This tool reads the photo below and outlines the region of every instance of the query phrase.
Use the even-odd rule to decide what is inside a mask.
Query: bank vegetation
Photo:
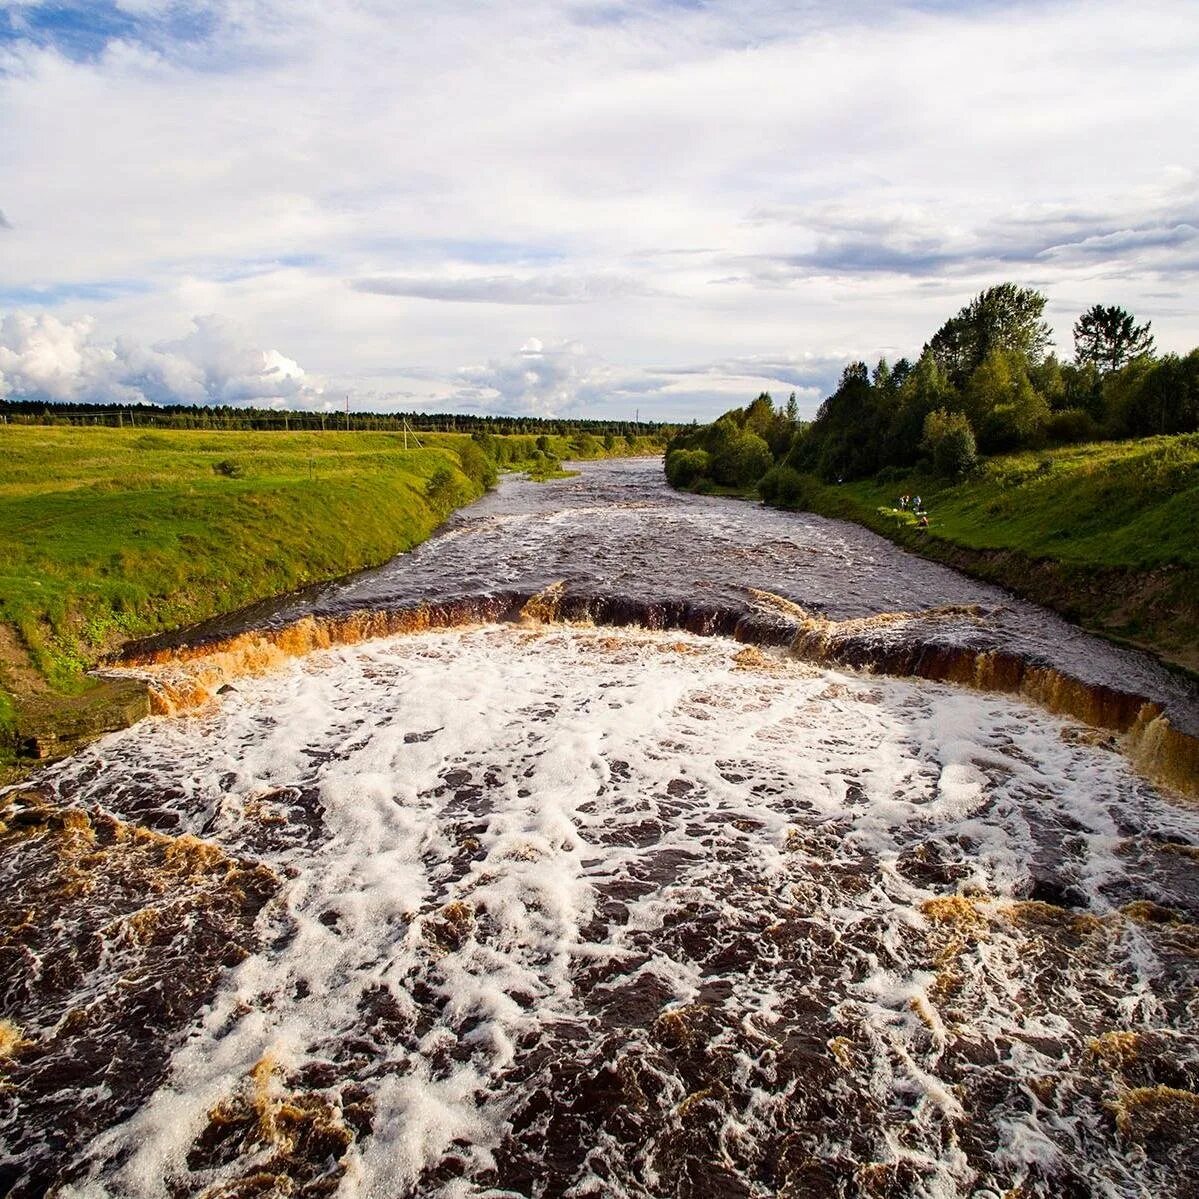
[[[32,734],[61,727],[83,736],[116,722],[131,697],[88,673],[125,642],[236,610],[248,604],[381,563],[426,539],[453,510],[481,496],[502,471],[523,470],[540,479],[561,476],[563,459],[661,453],[659,435],[574,434],[496,435],[483,428],[472,434],[152,429],[125,423],[121,428],[0,424],[4,470],[0,486],[0,758],[10,758]]]
[[[671,485],[701,492],[760,496],[768,504],[855,520],[913,549],[1049,605],[1099,632],[1140,645],[1191,669],[1199,668],[1199,539],[1195,535],[1199,493],[1199,348],[1186,355],[1155,353],[1151,328],[1120,308],[1094,305],[1074,325],[1074,359],[1064,361],[1048,351],[1050,331],[1042,316],[1046,298],[1034,291],[1003,283],[981,293],[935,331],[915,360],[850,364],[811,422],[799,421],[794,398],[781,408],[766,394],[710,424],[680,429],[669,445],[664,465]]]

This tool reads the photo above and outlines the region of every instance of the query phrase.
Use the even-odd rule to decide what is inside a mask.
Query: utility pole
[[[350,428],[350,407],[349,409],[350,398],[348,393],[345,394],[345,423],[346,431],[348,432]]]
[[[402,419],[402,426],[404,438],[404,449],[408,450],[408,435],[410,431],[414,440],[418,448],[423,448],[423,444],[415,431],[411,429],[405,416]]]

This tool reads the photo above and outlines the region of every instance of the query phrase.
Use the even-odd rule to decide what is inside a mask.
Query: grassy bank
[[[861,523],[913,550],[1052,607],[1095,631],[1148,649],[1191,670],[1199,669],[1199,478],[1199,434],[1065,447],[989,458],[967,480],[953,483],[918,472],[887,472],[887,477],[829,486],[807,475],[792,506]],[[921,531],[910,513],[897,511],[898,496],[920,494],[929,513],[930,527]]]
[[[455,448],[467,438],[427,437],[424,448],[404,449],[402,436],[389,434],[305,434],[0,427],[4,472],[0,487],[0,725],[10,734],[64,725],[74,729],[113,719],[111,690],[84,673],[121,640],[183,625],[267,596],[384,560],[426,538],[453,504],[481,494],[483,483],[464,474]],[[441,484],[430,497],[430,481],[440,469]]]
[[[136,717],[142,697],[123,685],[98,681],[86,672],[124,641],[189,624],[267,597],[383,562],[423,541],[454,508],[480,496],[498,467],[557,477],[560,457],[599,457],[662,452],[655,438],[498,437],[479,443],[464,434],[420,434],[420,443],[399,433],[163,430],[0,425],[0,757],[0,764],[26,736],[65,745]]]

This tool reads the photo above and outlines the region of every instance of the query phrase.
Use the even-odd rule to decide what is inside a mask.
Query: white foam
[[[500,1077],[561,1021],[596,1021],[579,996],[579,971],[604,962],[629,963],[621,985],[652,977],[678,1005],[695,1000],[706,973],[668,939],[687,903],[718,908],[730,892],[768,912],[799,908],[847,943],[876,928],[872,951],[836,999],[837,1011],[866,1029],[872,1048],[857,1083],[913,1105],[913,1121],[959,1121],[963,1106],[936,1072],[950,1030],[928,997],[931,976],[907,949],[926,924],[918,906],[946,889],[911,880],[898,867],[900,856],[924,840],[959,852],[963,886],[994,901],[1024,893],[1037,842],[1034,824],[1065,817],[1078,832],[1071,879],[1098,912],[1110,906],[1101,888],[1121,875],[1115,813],[1136,813],[1199,835],[1199,819],[1172,812],[1111,753],[1062,742],[1060,722],[1014,701],[928,684],[864,678],[776,658],[769,672],[739,669],[735,643],[664,634],[487,628],[402,638],[317,654],[266,679],[244,682],[209,716],[154,720],[105,740],[56,774],[69,790],[98,759],[106,768],[81,792],[84,800],[120,806],[119,779],[133,770],[179,792],[169,803],[185,828],[267,861],[290,877],[260,921],[264,948],[232,971],[216,1000],[174,1054],[170,1081],[131,1119],[92,1146],[92,1178],[66,1194],[158,1196],[166,1178],[189,1180],[186,1156],[214,1104],[234,1093],[258,1060],[270,1054],[284,1074],[314,1061],[336,1061],[371,1092],[375,1132],[349,1150],[341,1195],[402,1195],[453,1146],[469,1177],[491,1164],[515,1101]],[[1012,1003],[1022,972],[1016,933],[979,944],[963,961],[979,999],[979,1034],[1056,1033]],[[280,787],[314,788],[325,813],[317,840],[260,845],[251,802]],[[423,1034],[378,1036],[366,1070],[346,1047],[372,989],[385,988],[401,1022],[418,1017],[417,982],[437,992]],[[743,1035],[770,1044],[784,1001],[764,974],[729,976]],[[1005,1116],[1011,1168],[1054,1162],[1062,1142],[1041,1124]],[[738,1068],[750,1098],[733,1134],[747,1141],[767,1134],[784,1098],[750,1081],[760,1066],[747,1056]],[[1156,959],[1130,932],[1128,1020],[1156,1018],[1151,996]],[[937,1195],[967,1194],[974,1176],[953,1148],[919,1150]],[[635,871],[651,882],[626,899],[623,921],[593,933],[603,888]],[[838,889],[827,869],[868,859],[869,885],[857,893]],[[592,1164],[579,1163],[578,1195],[596,1184]],[[442,1193],[474,1194],[459,1180]],[[654,854],[672,863],[653,875]]]

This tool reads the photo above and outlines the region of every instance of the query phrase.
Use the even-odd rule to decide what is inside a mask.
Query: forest
[[[682,428],[669,443],[665,469],[672,485],[700,490],[758,490],[766,500],[788,503],[800,492],[804,474],[833,483],[869,478],[899,478],[916,467],[949,479],[967,476],[982,456],[1090,442],[1199,431],[1199,348],[1185,355],[1156,353],[1151,327],[1120,307],[1093,305],[1074,324],[1074,357],[1065,361],[1049,350],[1051,331],[1043,316],[1047,298],[1035,290],[1004,282],[983,291],[947,320],[927,341],[918,357],[870,366],[860,361],[846,366],[836,390],[822,403],[813,422],[799,421],[794,397],[780,409],[766,393],[708,425]]]
[[[598,438],[651,436],[669,428],[661,422],[467,413],[324,411],[244,406],[122,404],[0,399],[0,423],[39,425],[68,425],[218,430],[392,432],[480,433],[496,436],[523,435],[571,436],[582,433]]]

